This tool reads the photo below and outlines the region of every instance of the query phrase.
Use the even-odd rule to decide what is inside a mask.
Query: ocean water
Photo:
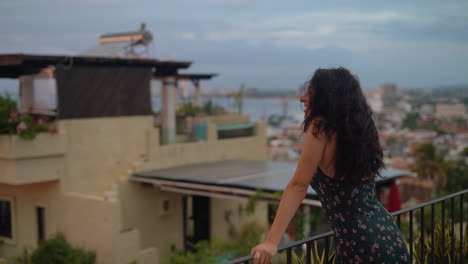
[[[290,100],[292,99],[285,100],[273,98],[244,98],[242,113],[251,115],[251,121],[262,120],[266,120],[271,115],[283,115],[284,112],[298,122],[302,122],[304,113],[299,100]],[[223,107],[230,112],[237,113],[237,111],[233,98],[223,97],[216,97],[212,98],[202,98],[202,102],[203,104],[210,100],[215,104]],[[159,110],[161,104],[157,98],[153,98],[152,102],[154,110]]]

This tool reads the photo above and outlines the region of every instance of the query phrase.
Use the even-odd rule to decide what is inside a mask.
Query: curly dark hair
[[[312,123],[314,124],[312,133],[316,136],[322,132],[328,139],[336,135],[336,150],[333,161],[336,179],[358,182],[369,177],[380,175],[380,170],[384,167],[382,146],[380,144],[377,130],[374,122],[372,110],[367,103],[357,77],[352,75],[348,69],[341,68],[317,69],[312,77],[303,88],[303,92],[307,92],[309,98],[308,113],[302,125],[305,134]]]

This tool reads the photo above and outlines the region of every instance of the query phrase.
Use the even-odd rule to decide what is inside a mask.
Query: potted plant
[[[0,134],[13,135],[19,135],[20,138],[27,140],[31,140],[36,137],[37,133],[42,132],[51,131],[48,125],[40,118],[34,118],[31,114],[27,113],[20,113],[18,109],[15,101],[8,96],[0,96]]]

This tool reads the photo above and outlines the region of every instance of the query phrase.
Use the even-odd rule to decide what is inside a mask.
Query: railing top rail
[[[293,247],[299,246],[308,242],[324,238],[325,237],[330,236],[334,234],[334,231],[330,231],[323,233],[296,241],[280,248],[278,249],[278,253]],[[224,263],[225,264],[231,264],[240,263],[251,260],[253,259],[253,255],[248,255],[250,256],[246,256],[239,258],[237,258],[228,262]]]
[[[327,231],[329,232],[319,234],[311,237],[305,238],[301,240],[295,241],[289,244],[278,249],[278,252],[280,252],[292,247],[295,247],[306,243],[310,241],[321,239],[334,234],[334,231]]]
[[[452,198],[463,194],[468,193],[468,189],[462,191],[460,191],[456,193],[436,199],[420,204],[419,205],[404,209],[391,213],[392,216],[394,216],[411,211],[437,203],[442,201],[447,200]]]

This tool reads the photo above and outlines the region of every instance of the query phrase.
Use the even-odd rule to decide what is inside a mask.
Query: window
[[[38,242],[39,242],[45,239],[45,208],[41,207],[36,207],[37,223],[37,230]]]
[[[0,237],[10,238],[11,240],[12,236],[12,214],[11,201],[5,200],[0,200]]]

